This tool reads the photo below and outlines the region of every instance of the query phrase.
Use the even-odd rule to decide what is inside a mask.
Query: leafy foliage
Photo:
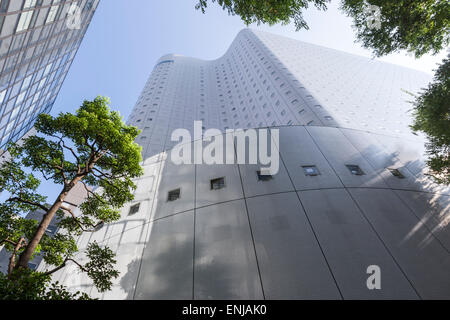
[[[44,274],[25,269],[14,270],[9,276],[4,275],[0,272],[0,300],[80,300],[91,300],[87,294],[79,292],[71,293],[57,282],[52,284],[50,275]]]
[[[289,24],[292,19],[296,27],[297,31],[301,29],[309,29],[308,25],[303,17],[303,10],[308,8],[310,4],[314,5],[317,9],[326,10],[327,8],[327,4],[331,0],[211,0],[219,5],[231,15],[239,15],[245,24],[249,25],[253,23],[261,24],[262,23],[272,25],[279,23],[285,24]],[[196,9],[200,9],[205,14],[208,4],[208,0],[199,0],[199,3],[196,5]]]
[[[48,276],[64,268],[69,261],[73,262],[92,279],[99,291],[103,292],[110,289],[114,278],[118,278],[118,272],[114,270],[115,254],[108,248],[102,248],[96,243],[89,245],[86,252],[89,261],[84,265],[79,264],[75,259],[78,249],[75,238],[85,232],[94,232],[104,224],[116,221],[120,218],[120,208],[127,202],[133,200],[134,179],[143,173],[141,166],[141,148],[134,141],[139,133],[138,129],[124,124],[120,115],[109,108],[109,99],[98,96],[94,101],[85,101],[75,114],[63,113],[55,117],[45,114],[40,115],[35,125],[38,134],[26,139],[21,146],[14,144],[7,149],[13,157],[0,166],[0,186],[9,196],[6,202],[0,205],[0,242],[11,254],[11,259],[8,279],[14,283],[9,284],[13,289],[21,283],[31,286],[31,297],[49,297],[44,289],[52,288],[57,297],[66,296],[63,288],[44,279],[40,288],[35,287],[38,282],[35,278]],[[46,204],[47,198],[36,192],[41,182],[33,173],[39,172],[44,178],[61,186],[61,192],[56,195],[52,205]],[[83,185],[88,197],[76,213],[63,202],[72,189],[78,185]],[[55,268],[44,273],[27,273],[28,263],[36,254],[40,254],[47,266]],[[41,221],[28,220],[22,217],[29,213],[40,209],[44,214]],[[54,218],[60,231],[53,237],[45,232]]]
[[[88,245],[87,251],[87,255],[90,261],[84,267],[89,277],[94,278],[94,283],[98,290],[102,292],[109,290],[112,284],[111,279],[116,278],[120,275],[114,268],[114,264],[116,263],[115,256],[114,252],[108,248],[102,248],[95,242]]]
[[[436,54],[450,44],[450,2],[446,0],[341,0],[341,10],[348,16],[352,18],[358,41],[366,48],[372,50],[375,56],[382,56],[402,50],[412,53],[418,58],[427,53]],[[273,25],[278,23],[287,24],[293,20],[297,31],[301,29],[309,29],[308,25],[303,16],[303,11],[312,5],[321,10],[325,11],[330,0],[210,0],[219,5],[231,15],[238,15],[247,26],[253,23]],[[205,13],[208,6],[208,0],[199,0],[195,8]],[[380,18],[380,28],[374,28],[370,22],[375,18]],[[370,8],[370,4],[379,7],[381,15],[375,15]]]
[[[367,1],[357,0],[342,0],[341,8],[349,17],[353,18],[354,25],[357,35],[357,39],[361,42],[364,47],[373,50],[374,56],[383,56],[401,50],[406,50],[414,54],[418,58],[427,53],[436,54],[444,48],[450,43],[449,31],[450,31],[450,2],[446,0],[371,0]],[[370,11],[367,4],[379,6],[381,12],[380,19],[381,24],[380,28],[371,27],[368,23],[373,17],[373,12]]]
[[[445,184],[450,184],[450,53],[437,70],[433,81],[423,93],[416,99],[414,111],[415,121],[412,127],[413,131],[419,131],[423,132],[427,135],[429,140],[426,146],[429,157],[428,165],[431,171],[431,175],[435,178],[437,182]]]

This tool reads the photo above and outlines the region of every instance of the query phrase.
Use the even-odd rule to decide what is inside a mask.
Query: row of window
[[[316,166],[312,165],[310,166],[304,166],[302,167],[306,176],[317,176],[321,175],[320,171],[319,170]],[[357,165],[346,165],[347,169],[349,170],[352,175],[361,176],[366,175],[366,173]],[[405,177],[400,171],[399,169],[391,168],[387,168],[387,169],[391,174],[397,178],[402,179],[406,178]]]
[[[26,30],[34,26],[38,16],[39,10],[31,10],[21,13],[16,29],[16,33]],[[56,18],[60,16],[63,9],[63,5],[52,5],[49,9],[45,21],[44,25],[54,22]],[[26,10],[42,6],[42,0],[25,0],[22,10]],[[91,9],[93,4],[93,0],[88,0],[83,10],[87,11]]]
[[[221,177],[210,180],[210,190],[220,190],[226,188],[226,181],[225,177]],[[317,167],[317,166],[312,165],[310,166],[302,166],[305,176],[310,176],[312,177],[322,175]],[[180,188],[173,190],[168,191],[167,202],[172,202],[177,200],[181,198],[181,190]],[[347,169],[349,170],[352,175],[361,176],[366,175],[364,171],[357,165],[346,165]],[[260,171],[257,171],[256,173],[258,181],[264,182],[273,180],[275,176],[264,174]],[[405,179],[404,175],[397,169],[391,168],[386,169],[391,172],[393,176],[394,176],[400,179]],[[130,206],[129,215],[133,215],[139,212],[140,207],[140,203]]]

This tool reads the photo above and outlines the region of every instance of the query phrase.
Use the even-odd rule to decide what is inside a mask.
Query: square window
[[[210,181],[211,190],[219,190],[225,188],[225,178],[223,177],[215,179],[214,179]]]
[[[94,228],[95,233],[96,232],[102,229],[105,225],[105,224],[102,220],[101,222],[97,224]]]
[[[316,176],[320,175],[320,173],[317,167],[315,166],[304,166],[302,167],[306,176]]]
[[[32,263],[28,263],[29,270],[30,269],[34,271],[37,270],[38,266],[36,264]]]
[[[177,200],[180,199],[181,195],[181,189],[175,189],[177,190],[173,190],[168,193],[168,202],[172,202]]]
[[[52,235],[56,234],[56,232],[58,228],[57,226],[48,226],[47,230],[45,231],[49,234]]]
[[[54,21],[59,7],[59,5],[54,5],[56,6],[51,6],[46,20],[46,24]]]
[[[346,167],[350,170],[351,174],[359,176],[365,175],[364,171],[357,165],[346,165]]]
[[[1,92],[0,93],[0,103],[3,103],[6,93],[6,89]]]
[[[129,215],[133,215],[139,212],[140,207],[140,203],[137,204],[132,206],[131,206],[129,211]]]
[[[28,12],[23,12],[20,17],[19,21],[16,28],[16,33],[25,30],[29,27],[32,17],[34,11],[26,11]]]
[[[405,177],[398,169],[390,168],[387,169],[391,172],[391,174],[394,176],[400,179],[404,179]]]
[[[269,174],[265,174],[265,172],[261,172],[260,170],[258,171],[257,172],[258,181],[269,181],[274,179],[274,177],[273,176]]]
[[[37,1],[38,0],[26,0],[24,4],[23,9],[27,9],[35,6]]]

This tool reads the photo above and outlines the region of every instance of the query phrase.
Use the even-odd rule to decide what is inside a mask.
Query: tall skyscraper
[[[145,175],[138,180],[134,201],[123,208],[121,220],[80,238],[78,244],[83,250],[91,240],[109,246],[116,252],[120,274],[111,292],[99,295],[85,275],[75,279],[72,272],[61,272],[54,278],[76,290],[82,289],[99,298],[112,299],[416,299],[450,298],[450,266],[449,189],[434,184],[426,175],[424,160],[424,137],[411,134],[410,92],[416,93],[432,79],[429,75],[409,69],[258,31],[243,30],[223,57],[211,62],[175,55],[164,56],[157,63],[128,121],[143,130],[137,142],[143,146]],[[175,129],[186,128],[194,135],[194,120],[203,121],[203,131],[210,129],[270,128],[273,138],[279,129],[279,140],[272,138],[276,153],[280,155],[280,170],[272,176],[261,176],[260,165],[246,164],[175,164],[171,159],[171,150],[177,142],[170,140]],[[85,261],[82,252],[78,259]]]
[[[293,125],[339,127],[409,138],[414,138],[409,127],[411,120],[409,113],[412,105],[407,102],[413,99],[407,92],[416,92],[432,79],[429,75],[417,71],[274,35],[255,31],[244,31],[234,42],[223,58],[215,61],[207,61],[174,55],[162,57],[153,71],[129,119],[129,123],[140,128],[143,132],[138,142],[144,147],[144,159],[172,147],[171,134],[177,127],[193,130],[193,120],[203,120],[205,128],[248,128]]]
[[[9,142],[15,142],[21,138],[32,128],[37,115],[50,112],[61,87],[97,7],[100,0],[80,0],[72,1],[50,0],[0,0],[0,150]]]

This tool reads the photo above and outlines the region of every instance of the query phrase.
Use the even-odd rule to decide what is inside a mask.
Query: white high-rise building
[[[107,299],[435,299],[450,298],[450,208],[450,189],[435,185],[426,175],[424,160],[424,137],[412,135],[409,126],[412,122],[409,92],[416,93],[432,79],[429,75],[409,69],[266,33],[246,29],[241,32],[223,57],[212,62],[168,54],[159,60],[140,97],[128,122],[143,130],[137,141],[143,146],[145,175],[137,181],[135,200],[123,209],[121,220],[80,238],[78,245],[82,249],[94,240],[116,251],[120,275],[111,292],[99,294],[86,277],[63,271],[54,278],[76,290],[81,289],[97,297]],[[280,170],[276,175],[264,178],[258,175],[259,165],[175,165],[170,158],[170,151],[177,142],[171,141],[173,130],[184,127],[193,133],[195,120],[203,122],[204,129],[263,128],[279,129],[279,141],[273,140],[280,155]]]

